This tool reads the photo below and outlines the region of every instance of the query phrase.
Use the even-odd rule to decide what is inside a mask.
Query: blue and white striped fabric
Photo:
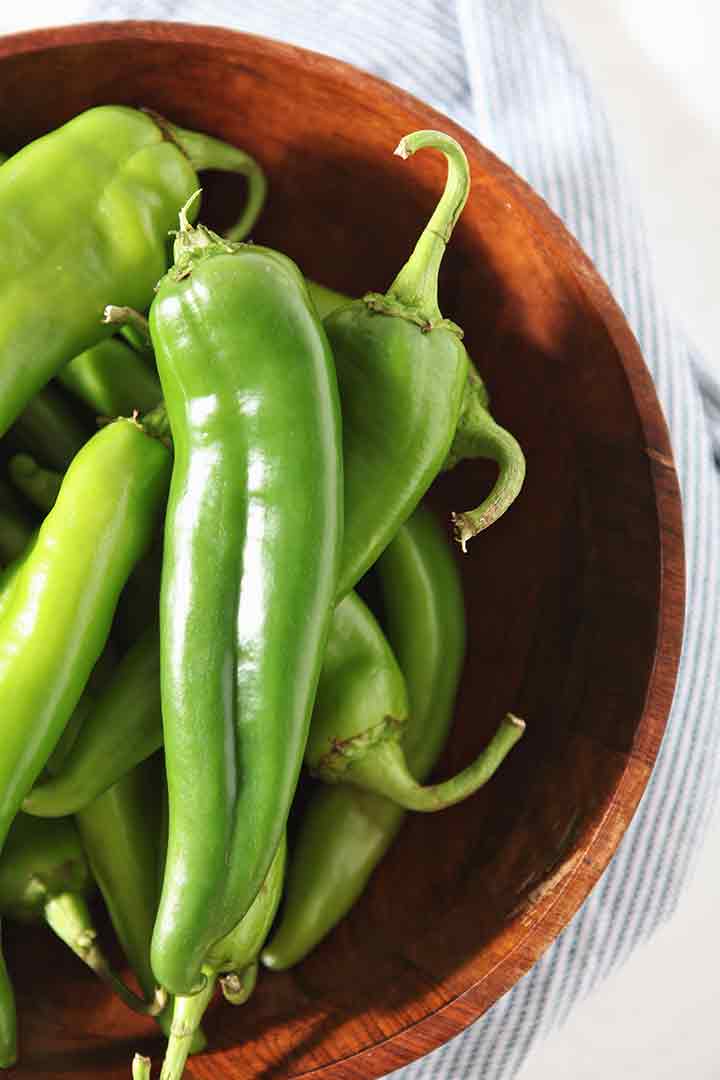
[[[600,108],[565,40],[538,0],[365,0],[243,0],[118,0],[100,5],[92,0],[66,0],[63,19],[161,18],[220,24],[285,40],[348,60],[415,93],[468,128],[527,179],[564,220],[605,277],[639,338],[669,423],[683,493],[688,567],[687,634],[676,697],[659,760],[639,811],[608,870],[584,907],[532,971],[483,1018],[439,1051],[392,1075],[393,1080],[469,1080],[508,1080],[517,1072],[535,1039],[565,1018],[572,1006],[672,912],[714,804],[719,778],[718,727],[720,639],[714,637],[720,598],[719,568],[711,553],[720,531],[720,494],[700,386],[711,396],[711,382],[660,302],[651,279],[643,228]],[[21,29],[22,15],[10,26],[6,14],[0,18],[2,30]],[[720,387],[715,387],[716,408],[720,417]]]

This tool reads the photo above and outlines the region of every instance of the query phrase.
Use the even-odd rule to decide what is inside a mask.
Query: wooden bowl
[[[680,502],[666,426],[636,341],[598,273],[547,206],[513,172],[450,121],[396,88],[332,59],[271,41],[217,29],[158,23],[90,24],[0,39],[0,146],[12,150],[94,104],[120,102],[151,107],[185,126],[211,132],[250,150],[268,171],[270,198],[255,238],[290,253],[308,275],[354,295],[388,286],[440,193],[445,170],[440,156],[423,152],[405,164],[391,153],[401,136],[417,128],[440,127],[462,141],[472,165],[473,192],[445,259],[441,289],[442,310],[465,327],[467,344],[489,387],[496,417],[520,439],[529,463],[525,488],[510,514],[473,542],[461,563],[467,596],[469,647],[452,741],[437,775],[456,768],[482,745],[504,711],[511,709],[527,719],[527,736],[486,789],[453,811],[411,819],[356,910],[300,968],[285,975],[264,974],[252,1002],[242,1010],[216,1004],[206,1019],[211,1050],[190,1065],[190,1077],[369,1079],[399,1067],[447,1040],[481,1015],[530,968],[585,899],[618,845],[650,775],[671,703],[682,633],[683,565]],[[162,1041],[150,1022],[135,1017],[103,992],[67,951],[41,933],[9,931],[7,955],[17,982],[22,1048],[18,1077],[127,1078],[132,1050],[161,1055]],[[432,493],[439,512],[476,504],[494,476],[491,467],[474,462],[441,481]],[[211,186],[205,220],[226,218],[238,196],[237,185]]]

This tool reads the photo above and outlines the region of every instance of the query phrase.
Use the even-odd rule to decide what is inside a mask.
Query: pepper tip
[[[477,532],[468,521],[465,514],[461,513],[451,512],[451,519],[454,529],[454,536],[461,549],[463,554],[467,554],[467,543]]]

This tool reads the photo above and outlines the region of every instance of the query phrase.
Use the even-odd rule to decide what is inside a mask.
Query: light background
[[[647,222],[650,246],[660,289],[719,379],[720,375],[720,9],[719,0],[686,0],[681,4],[667,0],[546,0],[583,60],[606,108]],[[720,968],[720,946],[715,924],[720,906],[720,820],[709,830],[691,883],[673,919],[631,957],[630,961],[575,1010],[567,1024],[532,1053],[516,1080],[718,1080],[720,1076],[720,1023],[717,1016],[717,972]],[[80,0],[24,0],[21,9],[4,0],[0,4],[0,33],[74,21],[81,17],[86,5]]]
[[[720,376],[720,6],[716,0],[685,0],[681,5],[663,0],[546,0],[575,46],[604,102],[647,222],[650,247],[660,288],[716,376]],[[706,835],[692,881],[673,918],[617,972],[575,1009],[566,1025],[538,1047],[516,1077],[520,1080],[714,1080],[720,1079],[720,1024],[718,1020],[717,973],[720,967],[720,946],[715,928],[720,898],[720,820],[716,819]]]

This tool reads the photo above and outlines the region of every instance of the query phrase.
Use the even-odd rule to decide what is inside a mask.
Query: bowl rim
[[[0,63],[18,55],[69,47],[137,40],[209,47],[263,48],[286,60],[299,59],[327,72],[341,73],[359,88],[373,86],[412,110],[421,110],[434,125],[469,145],[495,179],[511,192],[531,231],[542,233],[544,244],[573,281],[583,300],[601,321],[616,352],[628,383],[644,438],[654,496],[660,557],[658,591],[659,603],[654,662],[634,740],[614,791],[607,797],[586,845],[548,873],[548,880],[540,886],[530,919],[526,912],[513,915],[506,925],[521,924],[525,932],[488,972],[437,1009],[374,1044],[327,1065],[293,1074],[296,1079],[369,1080],[401,1067],[437,1048],[475,1021],[520,979],[551,945],[596,885],[630,824],[652,772],[672,705],[682,645],[685,607],[685,570],[681,498],[669,435],[656,390],[637,341],[621,309],[594,264],[556,214],[528,184],[465,129],[412,94],[343,60],[272,38],[220,26],[157,20],[106,20],[45,27],[0,36]]]

